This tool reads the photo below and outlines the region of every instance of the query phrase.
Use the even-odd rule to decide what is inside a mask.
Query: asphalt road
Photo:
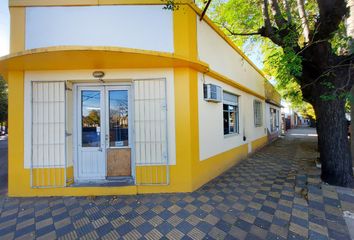
[[[8,179],[8,145],[7,136],[0,136],[0,195],[4,195],[7,193]]]

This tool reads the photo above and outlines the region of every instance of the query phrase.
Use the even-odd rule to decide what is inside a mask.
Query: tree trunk
[[[350,123],[350,140],[351,148],[350,146],[352,157],[352,162],[354,162],[354,142],[353,138],[354,134],[354,103],[352,100],[350,103],[350,109],[351,113],[350,114],[351,118]],[[351,89],[350,95],[354,97],[354,84]]]
[[[333,185],[344,186],[351,186],[353,179],[353,173],[349,142],[347,135],[347,123],[345,117],[345,100],[343,99],[325,100],[321,99],[321,95],[317,94],[315,101],[315,109],[318,120],[319,142],[321,146],[320,149],[319,148],[322,167],[321,177],[323,181]]]
[[[346,27],[347,32],[347,36],[351,37],[353,39],[351,39],[349,44],[354,44],[353,42],[354,36],[354,0],[348,0],[347,3],[348,8],[350,9],[350,13],[348,18],[347,19],[347,29]],[[354,162],[354,142],[353,138],[354,132],[354,103],[352,100],[351,102],[351,126],[350,124],[351,132],[351,138],[350,136],[351,142],[351,148],[352,158],[352,162]],[[354,84],[351,89],[351,94],[353,98],[354,96]],[[350,50],[352,49],[351,47]]]

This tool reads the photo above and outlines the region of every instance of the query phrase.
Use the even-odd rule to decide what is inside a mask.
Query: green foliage
[[[255,43],[261,41],[261,37],[256,35],[254,36],[244,36],[230,35],[230,31],[237,33],[250,33],[257,32],[260,27],[262,27],[263,22],[262,19],[262,14],[259,8],[254,8],[259,5],[259,0],[243,0],[221,1],[222,0],[213,2],[212,8],[208,10],[208,16],[212,18],[217,25],[223,29],[226,34],[241,48],[246,41]]]
[[[8,121],[7,120],[8,110],[8,96],[7,85],[4,79],[0,76],[0,122]]]
[[[230,34],[232,33],[253,33],[258,31],[263,25],[263,17],[261,9],[262,0],[212,0],[212,7],[208,12],[209,17],[221,27],[240,48],[244,50],[246,45],[251,51],[246,52],[246,54],[252,54],[252,44],[255,46],[262,46],[263,59],[264,65],[263,71],[276,80],[276,88],[281,94],[283,98],[295,105],[306,104],[303,102],[301,90],[298,79],[302,74],[302,58],[294,50],[294,46],[298,45],[303,48],[304,42],[302,22],[298,13],[298,8],[297,1],[293,0],[288,0],[292,20],[286,27],[291,30],[285,37],[282,33],[284,29],[278,29],[277,35],[286,44],[281,48],[269,40],[258,35],[244,36]],[[350,50],[349,42],[350,39],[346,37],[344,23],[341,23],[339,30],[332,36],[331,43],[336,53]],[[304,2],[309,26],[315,33],[315,23],[319,16],[319,12],[318,5],[316,0],[306,0]],[[325,83],[330,93],[322,97],[323,100],[330,100],[334,97],[348,98],[346,94],[342,92],[335,92],[333,83]],[[287,19],[285,6],[283,1],[278,1],[280,7],[284,18]],[[272,26],[275,26],[275,20],[270,13]]]
[[[293,107],[301,116],[309,118],[313,120],[316,120],[316,117],[315,112],[311,104],[307,103],[308,102],[304,102],[300,105],[293,105]]]
[[[272,76],[276,79],[276,83],[275,87],[284,99],[292,103],[297,104],[302,103],[302,96],[300,87],[295,77],[294,76],[300,75],[302,70],[301,65],[301,58],[292,51],[291,50],[285,53],[283,49],[279,47],[269,41],[263,45],[263,55],[265,60],[264,65],[263,71],[268,75]]]
[[[248,54],[254,54],[254,49],[261,47],[264,68],[263,71],[272,78],[276,80],[276,88],[281,94],[284,99],[290,102],[295,106],[306,105],[303,101],[299,80],[302,74],[302,59],[298,53],[294,51],[294,46],[299,47],[303,49],[307,47],[304,42],[302,20],[299,15],[297,1],[295,0],[278,1],[284,19],[289,19],[285,7],[285,1],[288,3],[291,19],[282,29],[277,29],[275,33],[278,39],[282,40],[282,48],[275,44],[267,38],[262,37],[259,35],[244,35],[242,34],[257,33],[264,25],[262,10],[263,0],[212,0],[208,10],[207,15],[232,39],[234,43]],[[337,54],[350,51],[350,38],[346,37],[345,25],[342,21],[339,28],[335,33],[330,40],[334,50]],[[317,0],[305,0],[304,2],[309,28],[316,34],[316,28],[315,23],[319,16],[319,10]],[[334,98],[342,98],[349,99],[348,94],[342,91],[337,92],[334,85],[330,81],[323,83],[328,88],[328,93],[323,95],[322,99],[328,101]],[[203,9],[208,0],[196,0],[196,4]],[[270,18],[272,26],[276,26],[276,22],[269,8]],[[175,1],[167,0],[168,4]]]
[[[165,7],[164,5],[163,9],[168,10],[174,11],[179,9],[179,5],[174,1],[176,0],[162,0],[163,3],[164,1]]]
[[[341,54],[341,53],[349,51],[350,52],[354,52],[354,48],[353,39],[349,36],[346,35],[346,28],[344,22],[342,22],[339,27],[339,28],[335,33],[330,41],[330,42],[332,45],[333,51],[337,54]]]

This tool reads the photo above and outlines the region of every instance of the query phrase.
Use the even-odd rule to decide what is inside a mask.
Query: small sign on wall
[[[122,141],[115,141],[115,147],[123,147],[124,146],[124,142]]]

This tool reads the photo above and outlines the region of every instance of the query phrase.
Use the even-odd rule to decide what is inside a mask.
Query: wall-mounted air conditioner
[[[221,102],[222,100],[222,91],[221,87],[213,84],[205,84],[203,85],[204,89],[204,100],[211,102]]]

